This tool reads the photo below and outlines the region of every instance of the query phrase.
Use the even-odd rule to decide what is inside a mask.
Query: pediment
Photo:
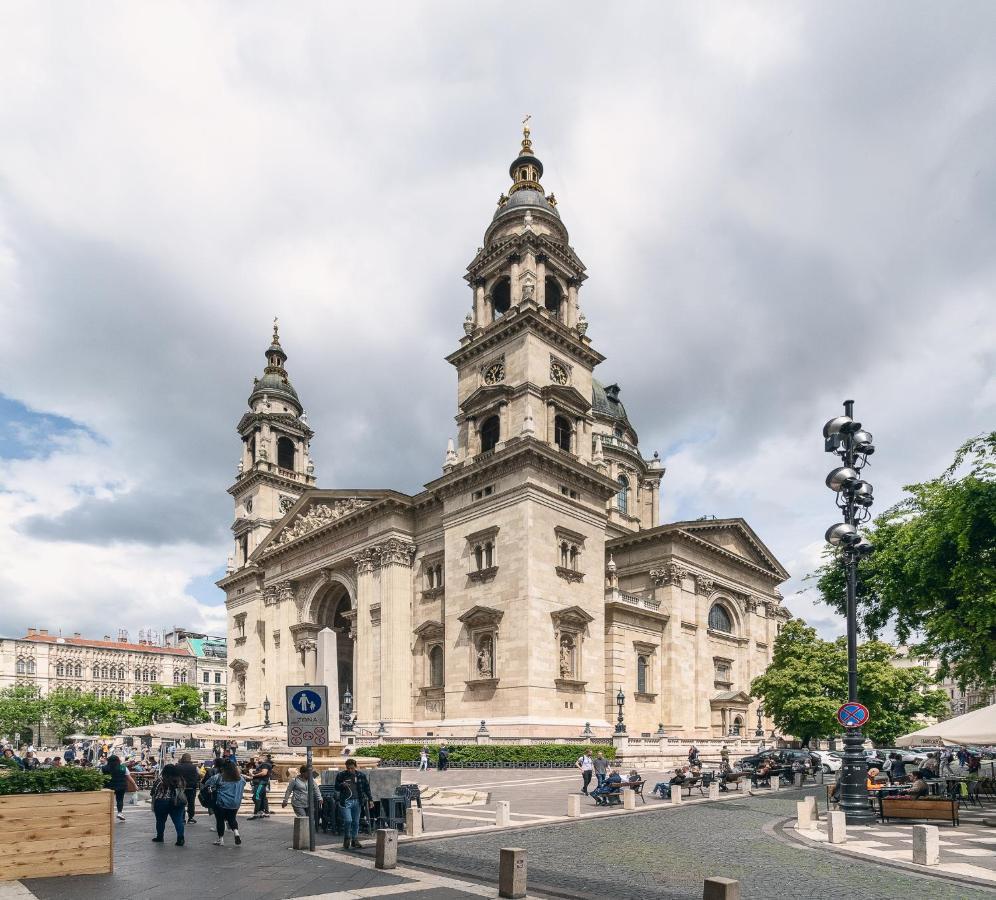
[[[425,639],[437,637],[441,637],[444,633],[444,626],[442,622],[434,620],[428,620],[413,629],[415,635]]]
[[[680,524],[681,531],[768,571],[779,576],[781,580],[789,579],[789,574],[744,520],[739,518],[723,520],[708,519]]]
[[[751,701],[751,697],[743,691],[724,691],[718,693],[710,699],[710,703],[715,705],[726,704],[749,705]]]
[[[551,612],[551,617],[556,627],[568,627],[583,628],[595,619],[589,613],[579,606],[575,605],[567,608]]]
[[[262,544],[254,552],[250,558],[256,559],[265,552],[281,547],[370,506],[383,498],[383,496],[359,495],[350,495],[346,492],[337,492],[333,495],[329,492],[309,491],[301,496],[287,511]]]
[[[500,622],[504,614],[503,611],[490,607],[479,605],[475,605],[458,617],[458,620],[469,627],[492,626],[497,626]]]

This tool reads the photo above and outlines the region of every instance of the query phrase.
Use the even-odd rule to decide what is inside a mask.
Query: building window
[[[637,659],[637,691],[640,693],[649,693],[648,680],[649,661],[646,655],[640,654]]]
[[[119,701],[123,702],[125,698],[125,691],[121,688],[118,692],[118,697]]]
[[[235,628],[237,633],[237,639],[245,639],[245,626],[247,614],[245,613],[237,614],[234,619]]]
[[[545,279],[545,293],[544,304],[547,311],[557,318],[561,318],[561,314],[562,292],[556,279],[548,275]]]
[[[215,676],[214,683],[217,684],[221,684],[222,680],[220,672],[215,672]]]
[[[64,677],[64,666],[61,662],[56,665],[56,673],[57,677]]]
[[[174,670],[173,677],[173,679],[174,683],[179,684],[180,680],[180,674],[179,670]]]
[[[294,470],[295,462],[295,448],[293,440],[288,437],[283,436],[277,439],[277,461],[278,467],[292,471]]]
[[[493,415],[484,421],[481,427],[481,453],[487,453],[493,451],[500,440],[500,420],[497,415]]]
[[[729,613],[725,607],[717,603],[711,607],[708,618],[708,626],[710,630],[728,634],[732,634],[734,629],[731,617]]]
[[[554,420],[554,434],[555,442],[559,449],[567,452],[571,452],[571,439],[572,431],[570,422],[565,416],[557,415]]]
[[[210,700],[210,692],[206,691],[202,691],[202,700],[204,705],[209,704]]]
[[[222,702],[222,691],[214,691],[214,701],[216,704]]]
[[[221,721],[221,713],[217,711],[213,713],[213,719],[215,723],[220,723]]]
[[[492,288],[491,293],[492,306],[494,313],[494,317],[497,318],[505,313],[510,309],[511,303],[511,285],[509,277],[503,277],[498,280]]]
[[[621,475],[616,479],[619,486],[619,490],[616,496],[616,505],[618,510],[624,514],[628,514],[628,496],[630,484],[628,479],[625,475]]]
[[[429,666],[429,687],[442,687],[444,683],[444,659],[443,648],[438,645],[431,647],[428,654]]]
[[[81,664],[75,664],[75,678],[82,678],[82,668]]]
[[[738,736],[742,733],[743,725],[743,720],[739,715],[734,719],[731,731],[732,736]]]
[[[21,675],[26,674],[26,663],[24,659],[18,659],[16,663],[16,674]]]
[[[204,672],[202,680],[205,684],[210,682],[210,675],[208,672]]]

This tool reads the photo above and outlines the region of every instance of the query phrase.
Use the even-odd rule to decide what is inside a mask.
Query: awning
[[[973,746],[996,744],[996,703],[935,724],[898,738],[895,742],[898,747],[907,747],[916,745]]]

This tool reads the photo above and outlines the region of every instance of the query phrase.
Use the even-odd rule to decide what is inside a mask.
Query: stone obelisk
[[[318,684],[324,684],[328,688],[329,724],[329,744],[337,744],[341,742],[339,695],[337,658],[337,635],[331,628],[325,627],[319,633],[317,639],[317,663],[316,680]]]

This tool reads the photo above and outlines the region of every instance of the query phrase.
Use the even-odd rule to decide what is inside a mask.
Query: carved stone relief
[[[305,535],[316,529],[339,519],[351,513],[370,505],[371,501],[354,498],[349,498],[327,503],[316,504],[303,513],[294,518],[281,532],[274,541],[274,545],[280,546]]]

